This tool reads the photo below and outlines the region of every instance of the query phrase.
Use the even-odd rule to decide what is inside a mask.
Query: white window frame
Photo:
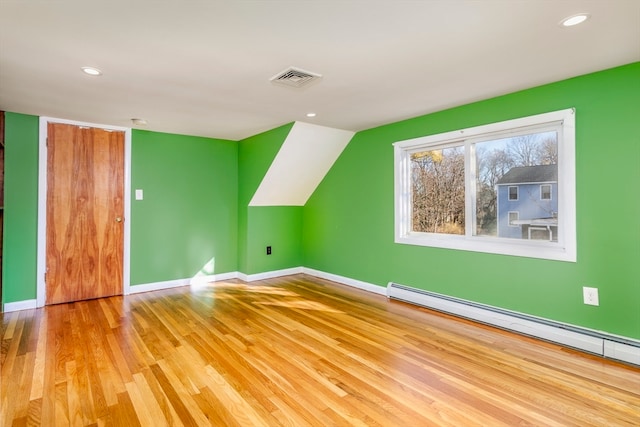
[[[553,188],[551,184],[540,184],[540,200],[550,201],[553,200],[553,196],[552,191]],[[549,187],[549,198],[543,198],[543,187],[546,187],[544,186]]]
[[[515,185],[511,185],[507,187],[507,200],[510,201],[518,201],[519,199],[519,186]],[[511,188],[515,188],[516,189],[515,193],[516,197],[515,198],[511,198]]]
[[[576,240],[575,161],[575,108],[561,110],[433,135],[401,141],[394,143],[395,195],[395,215],[394,234],[396,243],[526,257],[572,262],[576,262],[577,255]],[[500,137],[516,136],[548,129],[555,126],[558,137],[558,242],[535,241],[475,235],[475,155],[474,144],[480,142]],[[458,145],[462,143],[465,147],[465,235],[417,232],[412,231],[411,218],[411,154],[448,145]]]
[[[515,214],[516,218],[513,221],[518,221],[519,219],[519,211],[509,211],[508,214],[508,226],[513,227],[519,227],[521,226],[517,224],[513,224],[513,223],[511,219],[511,214]]]

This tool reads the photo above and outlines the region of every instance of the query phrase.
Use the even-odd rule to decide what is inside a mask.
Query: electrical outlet
[[[266,249],[266,253],[267,255],[271,255],[272,251],[272,250],[271,246],[267,246]]]
[[[583,287],[583,296],[584,304],[590,305],[599,306],[599,303],[598,288],[588,287]]]

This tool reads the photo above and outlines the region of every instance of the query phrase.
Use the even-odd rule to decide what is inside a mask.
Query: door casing
[[[123,294],[127,296],[130,292],[130,250],[131,176],[131,128],[113,126],[82,122],[46,117],[39,117],[39,160],[38,183],[38,220],[37,243],[37,283],[36,306],[43,307],[46,302],[46,285],[45,281],[46,261],[46,252],[47,176],[47,123],[51,122],[106,129],[110,130],[123,131],[124,135],[124,224],[123,269],[122,275],[123,283]]]

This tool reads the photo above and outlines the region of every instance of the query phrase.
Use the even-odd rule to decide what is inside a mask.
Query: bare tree
[[[502,149],[485,150],[479,149],[476,157],[477,161],[477,170],[478,180],[489,187],[494,188],[499,179],[513,167],[517,164],[507,149],[501,148]]]
[[[540,144],[540,164],[547,165],[554,164],[558,164],[558,148],[557,139],[549,137],[543,140]]]
[[[531,166],[539,164],[540,154],[541,154],[540,145],[538,142],[538,138],[536,134],[530,134],[528,135],[524,135],[512,138],[511,142],[508,147],[509,154],[517,166]]]
[[[464,154],[461,147],[415,153],[411,158],[413,186],[412,192],[413,202],[413,231],[455,234],[464,234],[464,211],[465,207],[464,178]]]

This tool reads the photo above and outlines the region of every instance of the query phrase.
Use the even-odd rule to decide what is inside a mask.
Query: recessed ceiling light
[[[98,76],[102,75],[102,72],[98,69],[94,67],[81,67],[82,71],[87,74],[93,76]]]
[[[147,125],[147,121],[145,119],[137,118],[132,118],[131,120],[134,125],[144,126]]]
[[[574,26],[584,22],[588,19],[589,19],[590,15],[586,13],[579,13],[581,14],[577,14],[564,18],[560,23],[561,26],[568,27]]]
[[[316,116],[316,113],[312,112],[310,112],[306,114],[306,117],[312,118]]]

